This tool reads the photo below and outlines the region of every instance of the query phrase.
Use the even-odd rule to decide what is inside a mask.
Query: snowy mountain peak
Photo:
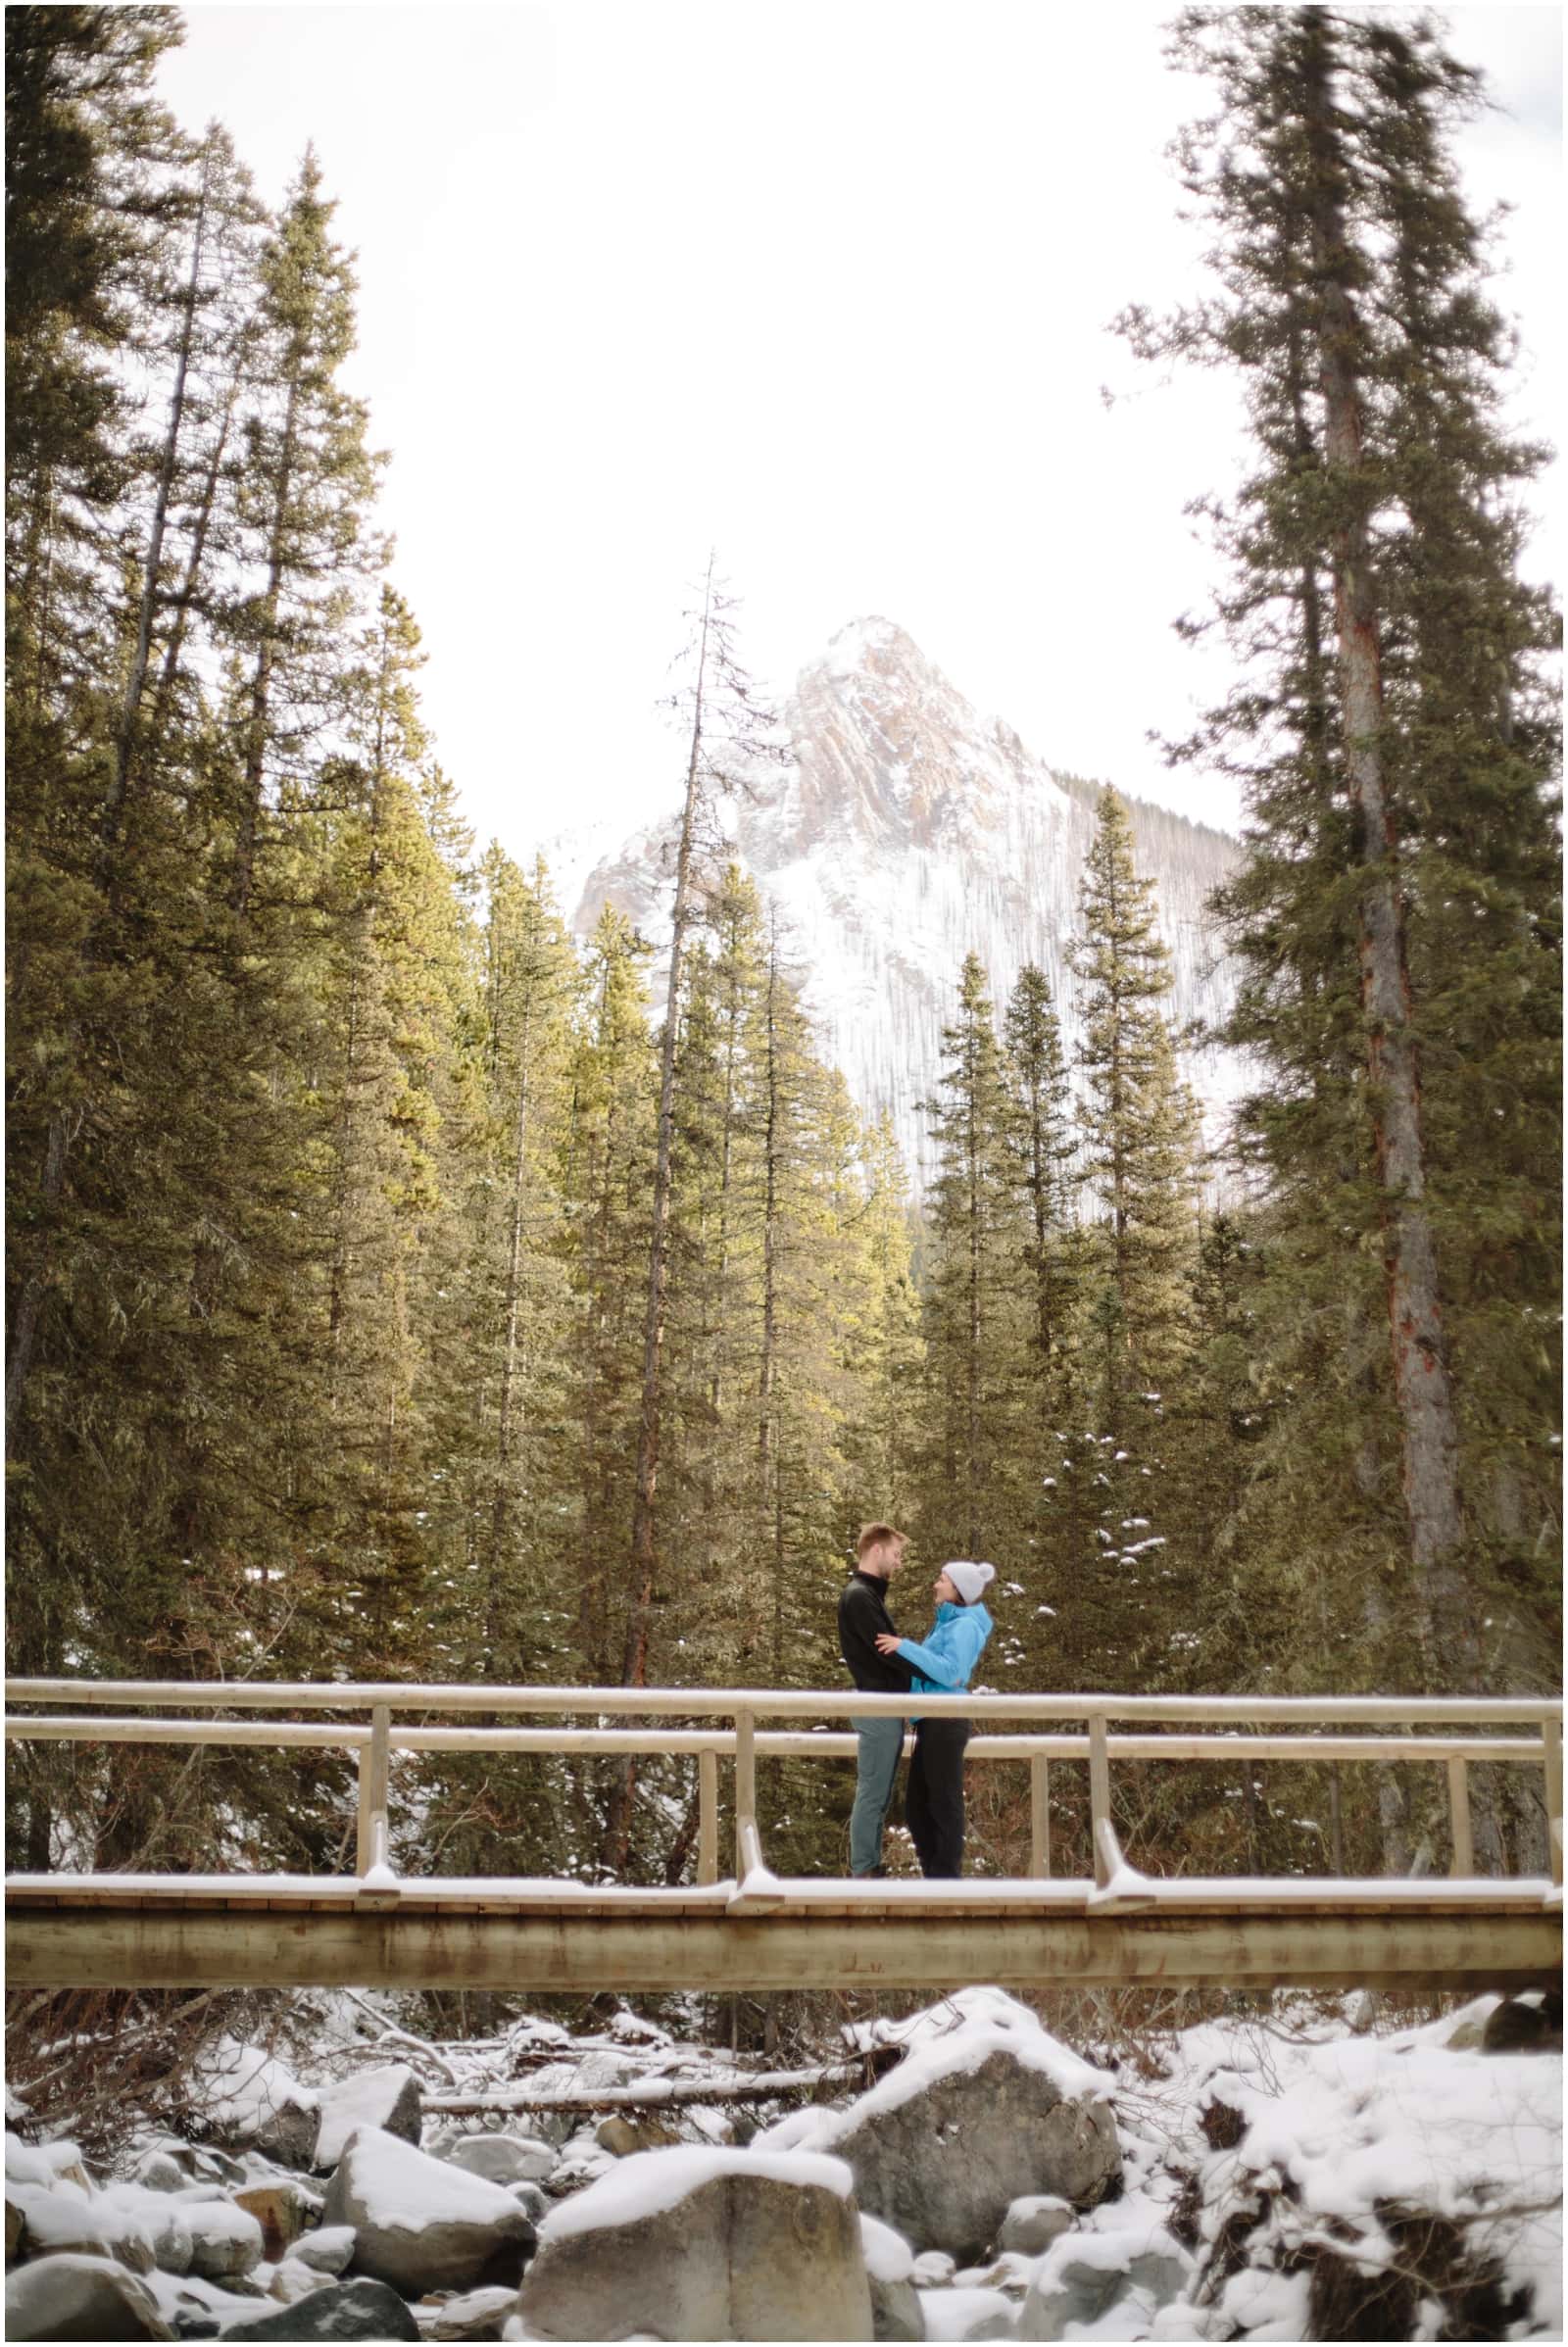
[[[791,810],[796,843],[803,851],[830,841],[896,853],[917,847],[962,858],[1008,828],[1008,805],[1022,798],[1066,801],[1045,767],[1029,757],[1015,732],[976,711],[900,626],[878,616],[855,620],[834,637],[823,659],[802,670],[787,713],[801,760]]]
[[[1079,1032],[1075,986],[1068,964],[1083,865],[1096,824],[1096,790],[1056,776],[1004,721],[979,713],[895,622],[870,615],[853,620],[800,675],[785,713],[795,750],[794,765],[769,773],[738,810],[729,848],[783,914],[826,1057],[839,1065],[865,1111],[892,1110],[908,1162],[927,1170],[927,1135],[916,1101],[931,1095],[965,953],[980,954],[1000,1008],[1025,960],[1044,969],[1059,1005],[1069,1051]],[[1203,903],[1235,857],[1235,842],[1155,807],[1130,802],[1136,856],[1157,886],[1162,928],[1174,961],[1173,1025],[1223,1012],[1232,985],[1209,935]],[[675,811],[593,864],[576,907],[575,926],[585,936],[611,902],[653,938],[666,934]],[[1222,1053],[1188,1064],[1199,1095],[1215,1110],[1238,1087],[1238,1070]]]
[[[893,664],[907,669],[915,664],[928,665],[911,638],[897,623],[877,615],[867,615],[851,621],[831,638],[823,658],[813,665],[847,677],[862,670],[875,672]]]

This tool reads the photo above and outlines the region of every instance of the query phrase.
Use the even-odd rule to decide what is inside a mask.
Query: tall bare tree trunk
[[[1329,25],[1318,10],[1301,10],[1305,117],[1314,165],[1313,238],[1320,298],[1317,350],[1328,472],[1342,498],[1346,516],[1334,535],[1333,569],[1347,781],[1357,826],[1363,879],[1359,909],[1360,987],[1383,1237],[1395,1389],[1401,1425],[1403,1489],[1430,1681],[1440,1685],[1478,1683],[1480,1658],[1462,1565],[1463,1523],[1458,1492],[1456,1425],[1444,1345],[1434,1240],[1426,1206],[1418,1057],[1412,1019],[1403,905],[1397,877],[1396,825],[1383,768],[1379,617],[1367,527],[1352,503],[1363,451],[1355,356],[1359,332],[1350,294],[1330,85]]]
[[[621,1685],[646,1685],[650,1617],[656,1567],[656,1503],[661,1433],[661,1369],[667,1296],[675,1065],[680,975],[685,935],[692,918],[692,868],[699,797],[708,647],[713,586],[713,558],[710,556],[697,662],[693,717],[678,853],[664,1020],[661,1053],[661,1079],[645,1332],[642,1394],[630,1558],[630,1599],[623,1647]],[[605,1862],[615,1873],[624,1867],[629,1844],[636,1764],[628,1760],[615,1786],[607,1823]]]
[[[170,501],[177,463],[201,276],[214,152],[210,136],[204,154],[201,188],[192,239],[190,266],[183,298],[183,316],[168,422],[158,475],[137,617],[137,631],[118,730],[115,778],[101,829],[106,860],[117,840],[128,793],[137,739],[139,712],[149,665]]]

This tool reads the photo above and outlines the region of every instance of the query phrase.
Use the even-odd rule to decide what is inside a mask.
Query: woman
[[[916,1719],[914,1750],[907,1784],[906,1817],[925,1878],[954,1880],[960,1875],[964,1830],[962,1768],[971,1724],[965,1719],[946,1716]],[[990,1563],[956,1560],[947,1564],[933,1587],[938,1610],[932,1632],[924,1644],[883,1634],[875,1641],[883,1654],[898,1654],[914,1668],[911,1692],[948,1693],[963,1690],[995,1625],[980,1595],[996,1574]]]

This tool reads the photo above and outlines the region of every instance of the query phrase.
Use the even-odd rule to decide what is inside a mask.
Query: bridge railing
[[[856,1736],[819,1725],[825,1719],[908,1714],[909,1698],[851,1691],[466,1686],[401,1683],[150,1682],[8,1679],[5,1726],[7,1740],[352,1749],[358,1762],[357,1878],[367,1893],[397,1891],[389,1855],[392,1754],[509,1752],[695,1756],[698,1772],[697,1882],[715,1884],[719,1867],[718,1761],[732,1763],[736,1882],[749,1903],[769,1904],[756,1798],[758,1757],[846,1758],[856,1751]],[[1095,1891],[1104,1901],[1136,1898],[1142,1879],[1125,1862],[1111,1822],[1111,1767],[1133,1761],[1226,1763],[1394,1763],[1442,1768],[1446,1773],[1453,1879],[1475,1878],[1468,1771],[1476,1764],[1514,1764],[1543,1770],[1555,1899],[1563,1882],[1561,1702],[1534,1697],[1131,1696],[964,1693],[917,1698],[920,1715],[966,1716],[978,1726],[966,1751],[974,1763],[1026,1762],[1030,1773],[1030,1880],[1051,1880],[1050,1770],[1054,1762],[1087,1765]],[[427,1724],[410,1713],[595,1717],[594,1727]],[[172,1717],[176,1712],[360,1713],[359,1719]]]

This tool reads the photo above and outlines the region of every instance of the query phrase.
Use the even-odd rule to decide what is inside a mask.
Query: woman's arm
[[[957,1689],[962,1687],[966,1679],[969,1665],[936,1645],[922,1645],[908,1639],[899,1639],[896,1651],[923,1677]]]

